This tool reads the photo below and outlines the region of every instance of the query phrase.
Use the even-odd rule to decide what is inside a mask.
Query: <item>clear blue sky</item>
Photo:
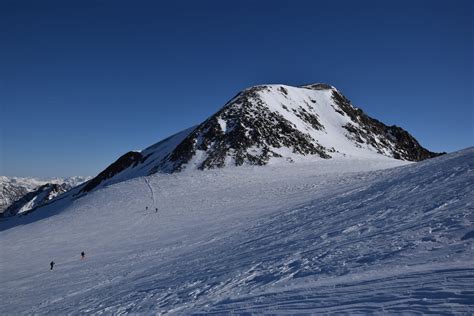
[[[213,113],[240,90],[254,84],[279,83],[294,85],[315,82],[326,82],[336,86],[355,104],[372,116],[388,124],[396,124],[408,130],[427,148],[434,151],[453,151],[473,145],[473,1],[231,1],[145,1],[40,1],[2,0],[0,4],[0,48],[1,174],[21,176],[49,176],[94,175],[127,151],[144,148],[171,134],[198,123]]]

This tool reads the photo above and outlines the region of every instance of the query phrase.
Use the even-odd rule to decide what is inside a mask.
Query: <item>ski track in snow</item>
[[[156,199],[154,190],[150,184],[148,179],[146,178],[148,177],[143,177],[144,180],[146,184],[150,191],[153,208],[154,207],[156,206]]]
[[[474,204],[474,148],[424,162],[385,170],[374,170],[397,165],[392,161],[354,161],[350,164],[334,161],[311,165],[243,168],[153,176],[129,181],[110,186],[73,202],[61,212],[29,224],[3,228],[0,222],[1,260],[1,314],[56,314],[79,313],[108,314],[141,313],[213,314],[242,313],[346,313],[355,314],[378,313],[472,313],[474,309],[474,258],[473,254]],[[141,212],[149,202],[149,188],[154,199],[154,188],[160,188],[160,216],[144,216]],[[87,260],[79,261],[79,252],[84,249],[88,255]],[[49,271],[49,263],[53,258],[57,264],[53,271]],[[39,211],[55,213],[52,205]]]

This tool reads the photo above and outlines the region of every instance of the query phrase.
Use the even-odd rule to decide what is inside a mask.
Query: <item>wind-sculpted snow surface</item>
[[[146,177],[123,182],[95,191],[56,210],[59,204],[46,206],[39,212],[15,219],[19,224],[29,216],[44,216],[27,225],[0,224],[2,280],[0,314],[44,314],[91,313],[95,314],[150,313],[297,313],[460,313],[471,314],[474,310],[474,252],[474,148],[418,163],[400,166],[403,162],[391,159],[325,160],[315,163],[278,166],[232,168]],[[49,271],[50,260],[57,262],[54,271]],[[81,250],[86,250],[86,260],[79,260]],[[149,208],[155,202],[159,211]]]

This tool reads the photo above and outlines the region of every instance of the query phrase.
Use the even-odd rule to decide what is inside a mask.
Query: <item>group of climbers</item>
[[[158,208],[155,208],[155,213],[159,212],[158,211]],[[148,210],[148,206],[146,206],[146,210]]]
[[[52,261],[50,263],[50,270],[53,270],[55,263],[56,262]],[[81,255],[81,260],[85,259],[85,253],[83,250],[80,255]]]

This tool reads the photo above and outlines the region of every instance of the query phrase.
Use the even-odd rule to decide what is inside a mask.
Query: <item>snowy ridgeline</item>
[[[390,159],[330,160],[295,165],[233,168],[137,178],[98,190],[74,201],[58,201],[26,216],[0,223],[2,281],[0,314],[124,313],[129,312],[221,313],[236,312],[320,313],[335,312],[360,313],[405,312],[470,313],[474,312],[474,259],[473,252],[474,230],[474,148],[413,164]],[[54,271],[48,270],[51,259],[57,262]],[[80,261],[80,252],[85,250],[87,258]]]

